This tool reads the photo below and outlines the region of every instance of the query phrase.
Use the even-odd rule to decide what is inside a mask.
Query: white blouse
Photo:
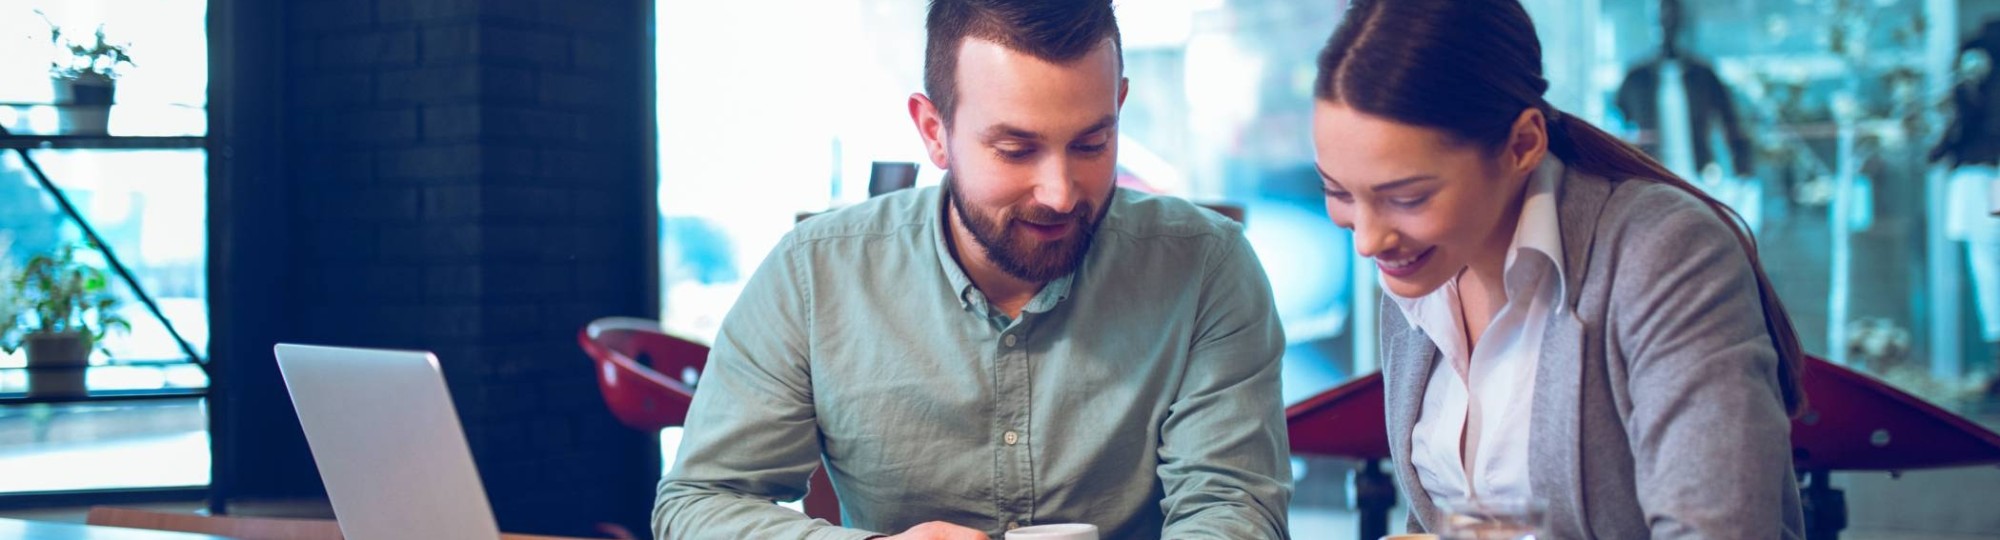
[[[1464,497],[1531,497],[1528,458],[1535,374],[1541,351],[1543,333],[1552,318],[1561,313],[1565,272],[1555,195],[1565,171],[1561,161],[1549,155],[1532,174],[1505,265],[1503,279],[1507,300],[1470,353],[1459,298],[1458,278],[1419,299],[1389,295],[1407,317],[1438,346],[1445,363],[1432,372],[1412,436],[1411,459],[1421,485],[1435,501]]]

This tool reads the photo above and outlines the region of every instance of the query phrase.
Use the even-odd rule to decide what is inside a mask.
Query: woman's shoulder
[[[1749,261],[1736,232],[1714,206],[1684,188],[1649,179],[1625,179],[1613,183],[1597,221],[1590,257],[1614,274],[1633,272],[1657,278],[1672,277],[1732,283],[1749,274]],[[1618,280],[1626,286],[1674,287],[1674,279],[1645,279],[1641,280]],[[1727,219],[1738,219],[1732,214]]]
[[[1599,219],[1597,235],[1600,241],[1608,239],[1619,242],[1654,239],[1676,243],[1709,239],[1731,244],[1736,243],[1734,234],[1722,215],[1712,206],[1687,189],[1656,180],[1634,178],[1614,181]],[[1671,238],[1677,235],[1693,235]]]

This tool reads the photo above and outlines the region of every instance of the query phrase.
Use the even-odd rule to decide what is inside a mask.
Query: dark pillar
[[[650,3],[641,1],[455,0],[289,1],[219,0],[216,6],[213,169],[214,355],[223,370],[217,389],[218,481],[234,497],[312,494],[320,489],[269,351],[275,341],[433,350],[438,354],[502,529],[521,532],[587,535],[598,521],[644,527],[658,473],[657,438],[622,428],[606,412],[574,334],[586,321],[605,315],[655,316]]]

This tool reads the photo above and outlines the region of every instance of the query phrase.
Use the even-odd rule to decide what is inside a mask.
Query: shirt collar
[[[1566,165],[1551,153],[1531,173],[1523,200],[1523,205],[1507,255],[1504,272],[1514,273],[1520,254],[1527,253],[1540,256],[1548,262],[1554,273],[1558,299],[1567,298],[1566,283],[1559,218],[1556,206],[1558,189],[1566,174]],[[1448,301],[1452,284],[1447,284],[1430,293],[1418,298],[1404,297],[1385,290],[1386,294],[1413,324],[1424,319],[1427,309],[1448,309],[1449,305],[1434,305]],[[1564,309],[1565,303],[1557,302],[1558,311]],[[1515,295],[1510,291],[1510,303]]]
[[[949,187],[940,187],[935,191],[940,194],[936,211],[932,212],[927,220],[927,227],[930,231],[938,261],[962,307],[968,307],[972,301],[973,283],[952,255],[950,235],[950,229],[945,218],[950,195],[944,191]]]
[[[991,309],[984,295],[978,291],[975,285],[952,254],[950,234],[951,230],[947,217],[949,201],[948,186],[941,186],[937,190],[940,196],[937,211],[931,212],[927,221],[939,263],[960,303],[962,308],[978,308],[983,312]],[[1023,309],[1023,313],[1045,313],[1069,297],[1077,270],[1068,273],[1045,284]]]
[[[1557,192],[1566,174],[1566,165],[1551,153],[1546,156],[1531,175],[1521,213],[1517,222],[1514,240],[1509,250],[1506,270],[1512,272],[1521,253],[1539,254],[1550,263],[1558,288],[1557,299],[1567,298],[1564,257],[1557,204]]]

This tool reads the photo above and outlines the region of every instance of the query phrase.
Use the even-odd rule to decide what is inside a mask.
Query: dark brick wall
[[[624,429],[606,413],[574,335],[595,316],[654,314],[650,75],[649,3],[641,0],[562,2],[547,0],[294,0],[273,4],[235,0],[218,2],[212,33],[235,33],[234,49],[217,53],[216,124],[223,164],[217,165],[216,275],[219,291],[215,356],[225,366],[218,406],[226,441],[218,441],[220,483],[235,496],[286,495],[318,490],[316,474],[299,474],[300,442],[269,357],[270,342],[284,341],[433,350],[439,355],[501,526],[510,531],[581,534],[597,521],[643,524],[658,471],[656,439]]]

